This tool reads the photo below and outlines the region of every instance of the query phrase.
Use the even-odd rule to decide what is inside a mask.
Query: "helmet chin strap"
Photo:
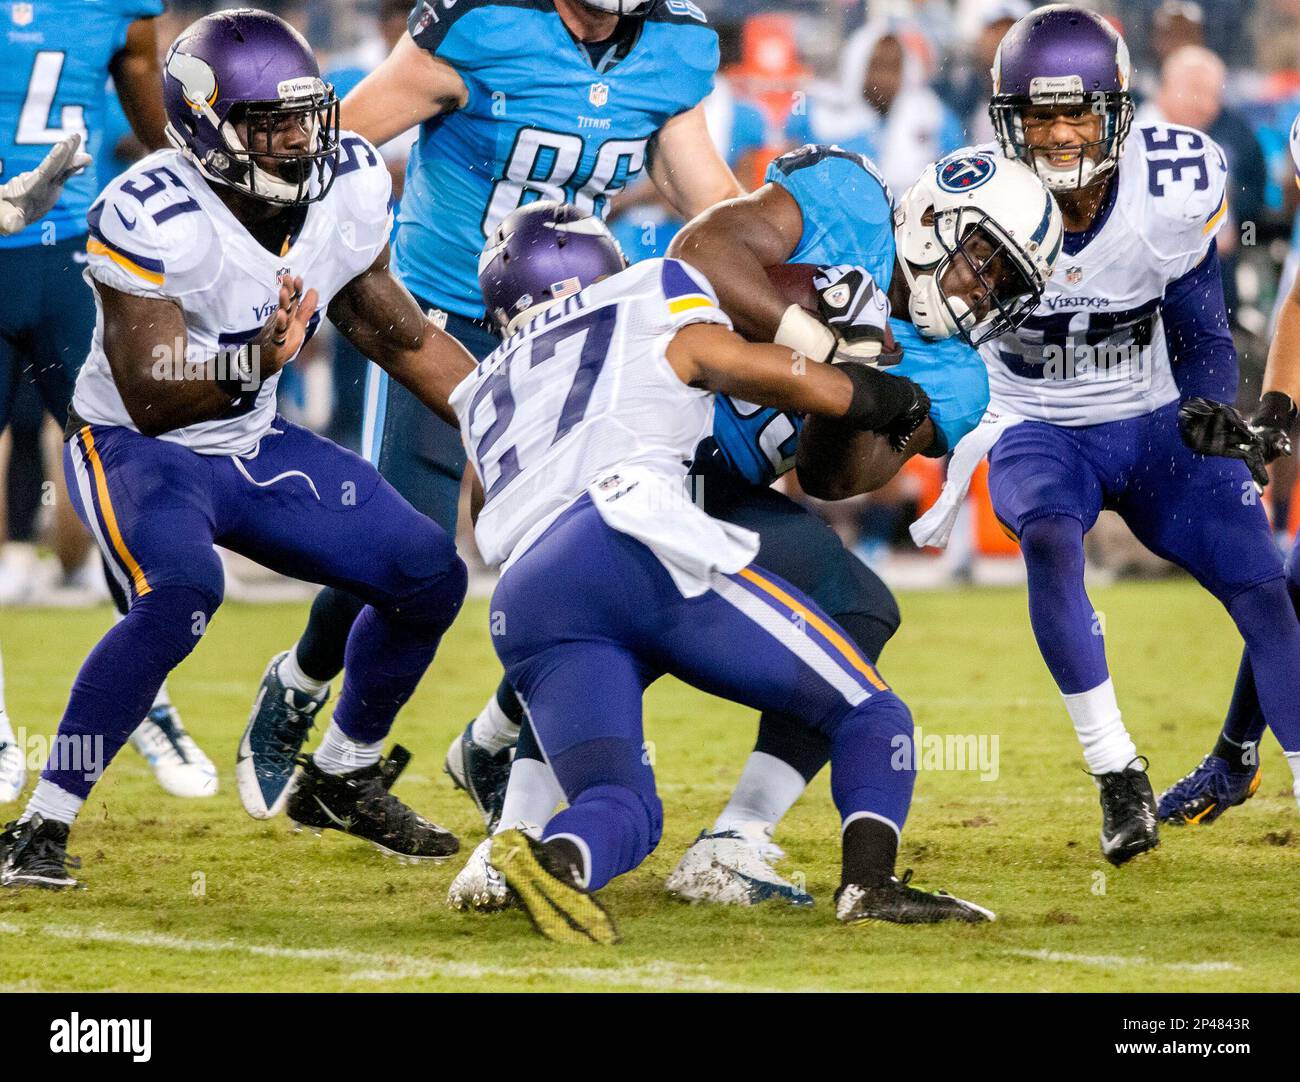
[[[1096,162],[1085,156],[1081,165],[1058,168],[1051,166],[1045,159],[1045,155],[1031,151],[1032,164],[1036,173],[1048,188],[1053,191],[1066,191],[1081,190],[1088,187],[1109,169],[1111,165],[1110,161]]]
[[[941,340],[950,338],[959,333],[959,327],[943,298],[936,275],[932,272],[915,275],[908,261],[900,258],[899,262],[909,287],[908,309],[912,323],[923,336],[932,340]],[[964,319],[970,310],[962,298],[952,298],[950,302],[959,319]]]

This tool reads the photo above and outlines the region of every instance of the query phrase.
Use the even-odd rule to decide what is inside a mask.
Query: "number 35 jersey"
[[[188,341],[150,346],[158,379],[184,378],[177,364],[205,362],[219,352],[253,340],[277,307],[280,276],[294,274],[319,293],[317,312],[308,328],[309,338],[334,295],[370,267],[386,246],[391,222],[389,173],[373,147],[361,137],[344,132],[335,180],[324,199],[309,206],[300,229],[277,254],[261,246],[237,220],[198,171],[176,150],[159,151],[134,165],[106,188],[89,212],[87,279],[130,294],[174,302],[182,310]],[[216,418],[165,433],[159,437],[205,454],[245,454],[254,450],[275,416],[276,373]],[[104,348],[104,312],[97,293],[97,319],[89,354],[76,382],[72,408],[87,423],[135,428],[118,390]]]
[[[1189,128],[1164,124],[1135,128],[1127,138],[1110,194],[1097,224],[1087,234],[1068,234],[1039,308],[1019,330],[980,347],[988,367],[992,410],[1065,426],[1080,426],[1130,418],[1154,411],[1178,398],[1160,309],[1166,288],[1205,260],[1226,213],[1226,166],[1222,151],[1207,135]]]
[[[684,384],[668,363],[665,352],[674,334],[689,323],[708,322],[731,326],[710,285],[698,272],[677,260],[652,259],[637,264],[549,308],[509,338],[451,393],[450,403],[457,414],[466,448],[482,483],[485,501],[476,524],[476,538],[484,560],[490,565],[509,564],[591,483],[610,471],[642,468],[675,483],[678,493],[698,442],[709,433],[713,418],[714,394]]]
[[[455,69],[469,91],[464,107],[425,122],[408,163],[395,246],[396,271],[413,293],[452,313],[476,319],[485,315],[477,279],[477,262],[486,238],[512,209],[540,198],[558,199],[604,218],[610,199],[644,172],[650,140],[669,119],[695,106],[710,92],[718,60],[717,38],[698,8],[687,0],[661,0],[644,19],[624,20],[627,37],[612,44],[605,56],[594,57],[567,31],[551,0],[429,0],[414,7],[408,28],[415,43]]]

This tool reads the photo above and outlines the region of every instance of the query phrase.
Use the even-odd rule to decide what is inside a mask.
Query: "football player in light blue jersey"
[[[966,150],[928,166],[895,210],[887,187],[870,161],[834,146],[806,146],[775,160],[758,192],[716,207],[685,226],[669,253],[703,271],[737,330],[753,341],[775,341],[814,361],[868,363],[909,380],[928,395],[925,409],[885,436],[848,434],[842,427],[717,396],[712,437],[699,445],[693,469],[697,497],[708,514],[759,534],[761,559],[832,614],[867,658],[876,660],[899,624],[898,608],[888,589],[812,511],[767,486],[796,465],[806,492],[834,500],[880,487],[914,454],[943,455],[979,422],[989,399],[986,367],[972,346],[1029,317],[1049,278],[1063,237],[1060,212],[1046,187],[1025,165]],[[691,899],[748,905],[774,898],[793,905],[810,905],[810,895],[775,871],[774,827],[828,760],[829,746],[821,737],[796,731],[789,716],[770,710],[761,715],[758,741],[731,800],[712,828],[700,836],[669,879],[669,890]],[[499,829],[543,823],[561,795],[527,725],[519,739],[499,813]],[[450,904],[491,909],[505,902],[480,846],[451,886]],[[770,269],[787,263],[816,265],[818,317],[778,289]],[[901,360],[890,343],[903,344]]]
[[[396,273],[424,308],[439,312],[447,330],[480,359],[500,343],[485,314],[477,282],[478,259],[486,238],[512,209],[541,198],[560,199],[603,217],[615,195],[646,172],[679,215],[688,218],[743,191],[711,140],[701,104],[711,89],[718,61],[717,35],[691,0],[427,0],[414,6],[405,34],[386,61],[351,92],[342,104],[342,124],[378,146],[418,124],[419,138],[409,161],[394,250]],[[416,508],[454,534],[465,455],[458,434],[395,382],[372,369],[367,384],[363,452]],[[319,594],[299,644],[268,666],[249,728],[252,745],[300,746],[332,679],[341,671],[347,637],[362,602],[330,588]],[[509,759],[475,742],[468,729],[447,763],[456,783],[480,787],[472,778],[493,769],[503,788]],[[518,710],[507,691],[512,718],[495,709],[494,719],[517,732]]]
[[[165,125],[154,19],[164,11],[163,0],[34,0],[5,6],[8,24],[0,69],[0,184],[38,167],[51,148],[76,134],[90,158],[98,156],[105,126],[106,85],[111,74],[135,135],[151,150],[163,146]],[[0,317],[0,432],[7,426],[19,379],[27,372],[37,387],[49,411],[61,425],[66,419],[76,376],[87,354],[96,317],[92,293],[82,280],[87,230],[86,214],[100,188],[94,162],[68,179],[57,199],[14,234],[0,237],[0,292],[7,300]],[[161,785],[175,796],[207,796],[216,792],[216,770],[182,726],[164,687],[131,742],[150,762]],[[107,575],[119,612],[125,614],[127,601]],[[0,755],[8,738],[0,730]],[[13,786],[0,784],[0,793],[6,794]]]

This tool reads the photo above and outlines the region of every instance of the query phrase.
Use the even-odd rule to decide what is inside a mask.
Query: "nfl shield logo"
[[[1067,269],[1066,274],[1066,282],[1071,285],[1076,285],[1081,282],[1083,275],[1083,269],[1079,266],[1074,266]]]
[[[29,25],[33,20],[34,13],[32,3],[13,3],[11,6],[11,19],[14,24],[21,27]]]
[[[602,107],[607,103],[609,95],[609,85],[601,82],[596,82],[591,85],[589,92],[589,100],[592,105],[596,107]]]

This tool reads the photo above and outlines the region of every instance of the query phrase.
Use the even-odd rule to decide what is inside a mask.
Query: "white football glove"
[[[890,306],[885,292],[878,287],[868,271],[851,264],[819,267],[813,279],[820,315],[837,337],[835,360],[873,363],[879,358],[886,344]]]
[[[12,235],[46,215],[56,203],[67,180],[90,164],[92,160],[89,155],[79,152],[81,134],[74,133],[53,146],[45,158],[35,169],[22,173],[0,186],[0,235]]]

